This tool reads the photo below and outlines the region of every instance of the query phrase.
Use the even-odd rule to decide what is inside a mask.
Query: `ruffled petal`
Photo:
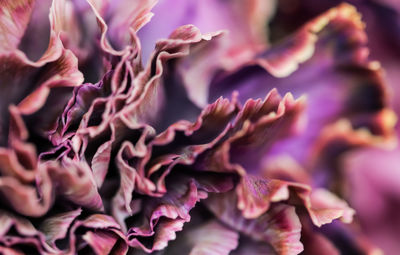
[[[2,126],[1,145],[5,145],[7,140],[8,128],[8,105],[14,104],[18,105],[18,111],[22,114],[31,114],[39,110],[45,103],[47,97],[54,88],[59,87],[69,87],[78,85],[82,80],[82,75],[77,69],[77,65],[76,58],[68,51],[60,51],[53,55],[56,59],[46,63],[47,60],[35,63],[28,62],[15,53],[1,54],[0,60],[3,64],[0,72],[0,76],[2,87],[2,93],[3,97],[7,96],[6,98],[2,98],[1,107],[3,117],[1,125]]]
[[[107,254],[111,253],[113,254],[122,255],[127,254],[128,250],[128,246],[125,237],[120,229],[120,227],[115,221],[112,217],[106,215],[98,214],[94,214],[84,220],[76,222],[72,228],[72,233],[69,241],[79,242],[75,244],[73,242],[71,246],[75,251],[76,247],[80,247],[82,252],[90,252],[92,251],[97,254]],[[81,239],[76,238],[78,231],[81,233],[83,232]]]
[[[264,100],[258,99],[259,100],[249,99],[241,108],[229,129],[219,143],[213,149],[209,150],[199,158],[195,165],[199,170],[204,169],[219,172],[236,172],[242,175],[246,172],[255,173],[259,171],[263,156],[273,145],[276,140],[283,138],[299,131],[302,127],[302,112],[304,108],[304,99],[295,100],[289,93],[282,100],[276,90],[271,90]]]
[[[2,154],[3,167],[1,167],[2,175],[0,178],[0,191],[13,209],[24,215],[36,217],[44,215],[50,208],[53,205],[55,197],[61,197],[75,204],[94,210],[103,210],[102,200],[95,185],[92,173],[88,167],[82,164],[65,159],[62,166],[55,162],[37,162],[30,166],[23,161],[36,154],[29,145],[26,151],[16,151],[20,154],[17,156],[13,150],[9,150],[3,149]]]
[[[27,251],[33,252],[33,251],[37,252],[41,254],[45,254],[46,250],[52,252],[56,252],[51,247],[46,245],[45,240],[45,235],[37,230],[30,221],[26,219],[12,214],[2,210],[0,213],[0,220],[1,224],[0,235],[0,245],[1,249],[5,252],[10,252],[10,254],[23,254]]]
[[[196,254],[297,254],[302,252],[301,224],[308,253],[315,253],[315,243],[323,246],[322,252],[373,252],[377,251],[356,228],[359,221],[347,226],[336,220],[351,223],[354,212],[346,202],[324,188],[328,187],[357,205],[359,199],[345,180],[349,174],[342,170],[342,158],[347,159],[345,167],[358,168],[358,162],[345,158],[352,149],[368,146],[393,145],[395,118],[390,108],[383,73],[379,63],[369,61],[364,27],[359,14],[351,5],[343,4],[308,22],[292,36],[267,49],[265,22],[270,18],[272,2],[253,0],[249,2],[205,0],[200,3],[178,3],[196,8],[201,29],[227,28],[232,31],[231,38],[221,31],[203,35],[195,25],[184,25],[173,31],[168,38],[159,40],[147,64],[143,68],[141,42],[147,31],[137,32],[151,19],[154,0],[136,2],[99,0],[77,1],[54,0],[42,3],[6,1],[0,15],[0,80],[2,85],[0,99],[0,188],[3,208],[0,215],[0,252],[10,253],[69,254],[185,253]],[[371,181],[383,195],[392,194],[392,185],[381,186],[379,177]],[[359,226],[375,221],[361,214]],[[354,187],[363,187],[362,178],[358,177]],[[274,86],[287,93],[282,99]],[[196,20],[195,15],[185,15],[184,19]],[[214,23],[204,18],[218,16]],[[279,164],[283,154],[290,155]],[[379,210],[386,211],[386,202]],[[337,173],[331,179],[328,173]],[[324,167],[331,171],[319,171]]]
[[[175,185],[171,186],[168,193],[159,199],[155,198],[143,201],[142,213],[140,213],[135,221],[137,223],[130,226],[128,225],[129,230],[128,231],[127,236],[131,246],[137,247],[149,252],[156,250],[160,250],[165,248],[170,240],[174,240],[176,237],[175,232],[181,231],[184,223],[190,221],[190,217],[189,212],[195,205],[200,198],[195,184],[192,180],[187,183],[175,183]]]
[[[322,131],[312,149],[311,158],[308,166],[313,170],[315,176],[314,181],[315,185],[329,188],[339,194],[343,194],[344,178],[341,161],[343,156],[347,153],[357,149],[368,147],[378,147],[390,149],[396,146],[397,141],[393,129],[397,119],[393,112],[388,110],[381,115],[376,119],[376,123],[383,123],[379,125],[388,131],[386,135],[376,135],[366,128],[361,128],[355,129],[348,120],[342,119],[331,125],[327,125]]]
[[[144,56],[147,57],[152,50],[156,40],[164,38],[177,27],[188,24],[192,24],[198,27],[203,32],[212,32],[224,29],[229,30],[230,35],[226,42],[229,46],[230,54],[240,54],[237,52],[249,50],[257,46],[259,47],[266,42],[267,38],[266,34],[267,30],[265,26],[272,15],[274,10],[275,1],[264,1],[254,0],[244,3],[241,1],[230,1],[208,0],[197,2],[177,1],[163,0],[158,3],[153,10],[155,15],[150,23],[143,27],[139,34],[140,40],[148,42],[148,45],[144,45]],[[173,16],[170,15],[169,9],[171,4],[179,6]]]
[[[260,217],[263,213],[267,212],[272,202],[287,201],[296,205],[296,198],[306,208],[314,224],[319,227],[325,224],[330,223],[335,219],[341,218],[343,222],[349,223],[353,220],[354,210],[348,207],[347,203],[337,197],[328,191],[323,189],[312,189],[307,185],[271,179],[273,180],[251,176],[244,176],[236,189],[238,197],[238,207],[242,212],[244,218],[255,218]]]
[[[103,51],[111,55],[122,56],[137,46],[136,31],[149,21],[152,16],[150,11],[156,2],[153,0],[147,0],[140,3],[133,4],[127,1],[110,2],[106,0],[97,1],[95,0],[87,0],[94,13],[101,31],[100,44]]]
[[[76,218],[80,215],[82,211],[81,208],[73,211],[65,212],[54,215],[47,218],[40,224],[39,228],[41,232],[45,235],[46,239],[46,243],[55,249],[58,250],[56,242],[63,239],[67,237],[69,229]]]
[[[344,4],[330,10],[306,24],[293,36],[265,52],[251,65],[247,65],[234,72],[225,72],[216,77],[210,86],[210,100],[223,95],[229,94],[234,90],[239,90],[239,101],[244,102],[247,98],[262,94],[275,86],[282,92],[290,91],[294,96],[307,95],[307,108],[305,112],[308,124],[302,135],[276,145],[274,149],[275,153],[289,153],[302,163],[307,161],[310,153],[308,149],[302,150],[297,148],[310,148],[310,144],[314,143],[323,127],[343,118],[348,118],[354,127],[364,127],[370,129],[376,135],[387,135],[387,130],[376,120],[387,112],[388,104],[386,86],[379,64],[368,59],[368,51],[366,47],[366,35],[363,29],[364,25],[354,7]],[[321,107],[324,107],[324,111],[320,111]],[[321,76],[320,72],[326,74]]]
[[[211,195],[205,202],[208,208],[213,212],[215,216],[230,227],[240,232],[256,241],[261,241],[271,245],[277,254],[298,254],[303,250],[303,246],[300,241],[300,235],[301,225],[298,216],[296,215],[294,207],[282,204],[277,204],[270,208],[268,212],[255,219],[247,219],[243,217],[240,211],[235,206],[237,199],[234,192],[227,192],[229,193]]]

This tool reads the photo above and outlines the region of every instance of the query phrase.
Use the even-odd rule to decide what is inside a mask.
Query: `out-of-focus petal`
[[[54,200],[53,193],[53,185],[47,171],[49,166],[41,165],[35,170],[36,173],[34,183],[34,185],[25,184],[10,176],[2,176],[0,179],[0,191],[6,198],[11,207],[18,212],[24,215],[34,216],[38,217],[46,213],[49,209]],[[38,191],[39,188],[40,194]]]
[[[4,1],[2,4],[2,9],[0,15],[0,23],[2,24],[0,27],[0,50],[3,51],[13,50],[17,48],[28,24],[33,7],[36,1],[25,0],[27,1],[21,0],[23,1]]]
[[[24,249],[31,252],[35,251],[44,255],[46,250],[52,252],[56,252],[51,247],[47,246],[45,242],[45,235],[37,230],[30,221],[26,219],[12,214],[5,211],[0,211],[0,220],[1,224],[0,233],[0,247],[4,248],[6,252],[10,252],[10,254],[24,254]]]
[[[15,47],[9,47],[1,50],[0,57],[1,66],[0,71],[0,78],[2,95],[0,109],[2,115],[0,145],[7,146],[7,138],[9,131],[9,107],[12,105],[18,105],[13,114],[30,115],[37,112],[46,104],[49,95],[62,100],[66,92],[68,95],[68,88],[79,85],[83,79],[82,75],[78,70],[76,57],[69,51],[64,49],[58,34],[49,26],[50,39],[48,47],[46,51],[38,60],[34,62],[28,59],[24,52]],[[20,36],[14,37],[19,39],[25,33],[26,25],[25,23],[29,21],[30,10],[32,6],[28,4],[24,7],[5,3],[6,7],[3,11],[8,12],[19,11],[19,15],[15,16],[11,20],[18,23],[18,19],[27,20],[19,25]],[[56,106],[50,112],[42,127],[37,129],[53,127],[54,119],[61,109],[60,106]],[[54,24],[54,16],[50,13],[50,25]],[[46,5],[35,4],[35,8],[43,9]],[[0,27],[7,27],[7,20],[1,20],[5,23]],[[31,24],[35,23],[35,16],[33,14]],[[8,36],[6,30],[3,35]]]
[[[0,172],[2,176],[8,176],[13,177],[20,180],[24,182],[30,182],[35,179],[36,171],[35,172],[37,162],[35,150],[32,145],[21,143],[14,142],[14,148],[12,149],[0,148]]]
[[[207,102],[209,85],[216,73],[222,70],[232,70],[253,58],[257,53],[265,48],[267,44],[267,22],[274,12],[275,1],[265,1],[253,0],[244,2],[235,0],[223,1],[218,0],[192,1],[180,1],[172,3],[180,6],[178,13],[173,16],[169,15],[170,0],[162,0],[154,8],[155,16],[150,23],[139,32],[139,38],[149,43],[143,45],[144,57],[147,58],[154,46],[155,41],[168,35],[175,27],[190,24],[197,26],[204,33],[212,33],[223,30],[228,32],[220,33],[210,41],[197,43],[192,46],[189,55],[177,61],[174,65],[183,85],[188,92],[188,98],[198,106],[205,106]]]
[[[371,240],[367,239],[362,229],[359,228],[359,226],[351,224],[352,225],[344,224],[338,221],[327,225],[323,227],[319,230],[314,229],[314,233],[321,234],[328,239],[330,243],[332,243],[341,254],[383,254],[382,248],[381,249],[371,242]]]
[[[24,169],[20,162],[15,158],[15,154],[11,151],[4,151],[3,160],[6,164],[2,168],[2,175],[0,178],[0,192],[3,194],[14,210],[24,215],[36,217],[44,215],[54,203],[55,196],[60,196],[78,205],[95,210],[102,210],[103,208],[101,197],[99,195],[90,169],[79,163],[66,160],[62,166],[55,162],[40,162],[34,165],[32,169]],[[22,177],[18,176],[24,172],[29,173]],[[21,154],[22,159],[25,157]]]
[[[351,204],[357,211],[358,218],[365,234],[380,247],[384,250],[385,254],[395,254],[400,251],[400,248],[395,237],[399,230],[400,226],[396,213],[399,209],[400,202],[398,198],[400,193],[399,185],[400,179],[399,156],[399,148],[390,151],[382,149],[366,149],[350,153],[344,157],[344,171],[343,175],[346,179],[345,195]]]
[[[150,11],[156,2],[157,1],[151,0],[142,1],[136,3],[132,3],[127,1],[122,1],[110,2],[106,0],[88,0],[89,3],[97,19],[101,32],[100,43],[102,50],[112,55],[121,56],[125,54],[133,48],[137,46],[136,32],[140,28],[149,21],[152,16]],[[136,45],[132,45],[133,42]]]
[[[397,97],[399,93],[396,85],[400,77],[397,72],[399,55],[400,39],[397,32],[400,28],[400,10],[397,1],[387,0],[348,0],[347,2],[355,6],[362,15],[363,20],[367,25],[365,29],[368,36],[368,46],[371,52],[372,58],[380,61],[386,74],[386,78],[394,92],[389,95],[393,98],[391,103],[396,112],[400,111]],[[277,14],[272,22],[271,27],[272,33],[274,37],[281,37],[285,36],[304,23],[309,19],[341,3],[341,1],[319,1],[308,0],[299,2],[299,1],[286,0],[280,1],[277,10]]]
[[[260,171],[261,176],[271,179],[277,179],[282,181],[302,183],[302,184],[311,185],[312,176],[310,176],[309,172],[291,157],[287,155],[278,155],[280,156],[273,155],[269,156],[268,154],[263,158],[262,168]]]
[[[229,254],[236,255],[244,255],[248,254],[261,255],[269,255],[276,254],[276,252],[271,245],[265,242],[253,240],[245,236],[241,235],[239,240],[239,244],[237,248]]]
[[[47,97],[52,89],[56,87],[68,87],[78,85],[82,80],[82,75],[77,69],[77,64],[76,59],[68,50],[55,53],[56,60],[49,62],[44,61],[41,63],[31,63],[21,57],[15,53],[1,54],[0,61],[3,63],[0,72],[0,78],[2,86],[2,98],[0,107],[4,117],[2,118],[1,129],[2,127],[1,145],[6,145],[5,141],[8,131],[8,112],[8,105],[12,104],[16,104],[20,113],[25,114],[32,114],[41,108],[45,103]]]
[[[239,90],[239,101],[244,102],[247,98],[259,95],[273,87],[277,87],[282,92],[290,91],[294,96],[307,95],[307,106],[306,113],[309,124],[302,135],[281,143],[274,148],[275,153],[285,152],[293,156],[302,164],[306,161],[310,150],[297,148],[309,148],[318,136],[324,126],[343,118],[348,118],[354,127],[365,127],[375,134],[380,135],[386,135],[387,129],[381,127],[378,119],[387,112],[388,102],[386,87],[381,68],[378,63],[369,61],[366,45],[366,37],[360,16],[353,7],[346,3],[326,12],[305,25],[293,36],[266,51],[256,62],[259,66],[253,65],[247,65],[234,72],[225,72],[216,77],[210,87],[210,100],[223,95],[229,94],[234,90]],[[320,111],[321,107],[324,107],[324,111]],[[326,74],[321,76],[320,72]]]
[[[325,255],[338,255],[341,253],[340,252],[330,240],[322,234],[315,231],[311,227],[306,224],[302,224],[302,227],[301,240],[304,245],[304,252],[305,254],[314,255],[320,254]]]
[[[327,125],[322,131],[312,149],[311,158],[309,162],[309,166],[312,170],[314,175],[314,185],[327,187],[339,194],[343,194],[346,180],[345,174],[343,173],[341,161],[345,155],[353,150],[371,146],[390,149],[395,147],[397,143],[396,137],[393,131],[394,124],[396,123],[397,117],[389,110],[378,116],[375,123],[383,123],[377,125],[385,129],[381,132],[386,135],[374,135],[369,129],[363,128],[354,129],[348,120],[342,119],[331,125]],[[372,126],[372,130],[379,128]]]
[[[297,31],[293,37],[268,50],[257,60],[259,64],[275,77],[286,77],[298,69],[299,64],[309,60],[317,53],[318,41],[325,39],[336,40],[340,37],[344,38],[343,42],[337,42],[333,50],[336,54],[333,58],[339,63],[362,63],[366,61],[367,52],[365,46],[367,38],[364,29],[364,23],[362,23],[360,15],[354,7],[346,3],[340,5],[327,11],[318,17],[308,22]],[[333,38],[326,34],[334,34]]]
[[[244,2],[233,0],[226,1],[216,0],[194,1],[180,1],[162,0],[152,9],[155,15],[150,23],[143,27],[139,34],[140,40],[148,42],[143,48],[145,59],[149,55],[156,40],[167,37],[176,27],[188,24],[192,24],[198,27],[204,33],[214,32],[220,30],[229,30],[230,36],[226,39],[232,54],[239,51],[262,45],[267,41],[267,29],[266,25],[274,10],[275,1],[265,1],[253,0]],[[170,15],[169,9],[172,4],[178,6],[174,15]]]
[[[189,241],[188,242],[194,244],[190,252],[191,255],[209,254],[216,255],[228,255],[233,250],[237,247],[238,243],[239,234],[236,232],[224,226],[216,221],[212,221],[193,230],[186,234]]]

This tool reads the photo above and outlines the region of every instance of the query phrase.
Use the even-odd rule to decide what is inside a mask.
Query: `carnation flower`
[[[364,22],[354,6],[343,3],[311,19],[279,42],[268,42],[268,35],[275,31],[264,26],[274,18],[275,2],[258,0],[244,1],[207,0],[194,2],[165,0],[121,1],[94,0],[80,1],[58,0],[42,1],[3,1],[0,13],[0,179],[0,251],[5,254],[295,254],[340,254],[376,252],[385,241],[371,234],[386,210],[386,188],[392,193],[389,169],[393,166],[391,154],[380,150],[395,145],[395,114],[390,105],[388,89],[380,63],[370,60]],[[388,158],[387,171],[378,176],[373,165],[363,166],[364,152],[382,160]],[[382,205],[371,213],[365,207],[364,182],[373,183],[373,188],[366,191]],[[378,233],[395,234],[395,228]],[[379,162],[375,167],[386,166]]]

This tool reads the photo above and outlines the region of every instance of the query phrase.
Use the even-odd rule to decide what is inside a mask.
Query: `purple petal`
[[[338,255],[341,253],[340,252],[330,240],[322,234],[315,231],[310,227],[305,224],[303,224],[301,238],[302,242],[304,245],[304,253],[312,255],[321,254],[327,254]]]
[[[275,153],[288,153],[303,164],[308,158],[310,145],[314,142],[325,125],[333,123],[342,118],[348,118],[354,127],[366,127],[378,135],[386,135],[388,130],[377,120],[387,112],[388,103],[385,83],[383,79],[381,67],[374,62],[369,62],[366,45],[366,37],[361,20],[355,9],[347,4],[343,4],[325,13],[304,25],[296,34],[278,45],[268,50],[252,65],[248,65],[234,72],[225,72],[216,77],[210,87],[210,101],[219,96],[229,94],[234,90],[239,90],[239,100],[243,102],[250,97],[256,97],[263,94],[274,86],[283,92],[290,91],[294,96],[307,95],[307,107],[305,113],[308,118],[308,124],[302,135],[276,145],[273,149]],[[320,111],[322,106],[325,111]],[[318,75],[324,72],[324,76]]]
[[[239,246],[233,251],[229,254],[236,255],[241,255],[252,254],[256,255],[269,254],[276,254],[276,253],[271,245],[267,243],[260,241],[256,241],[242,235],[239,240]]]
[[[400,250],[400,246],[396,240],[395,235],[399,230],[400,226],[396,212],[398,211],[400,190],[399,187],[400,178],[399,165],[399,150],[365,149],[346,155],[345,160],[345,164],[343,176],[346,177],[347,183],[346,187],[347,191],[345,194],[356,211],[361,225],[364,232],[372,241],[382,248],[385,253],[394,254]]]
[[[274,3],[256,0],[244,3],[240,1],[230,1],[208,0],[197,2],[162,0],[155,7],[153,11],[155,15],[150,23],[145,26],[139,33],[140,39],[148,43],[143,45],[143,49],[145,58],[149,55],[156,40],[167,37],[176,27],[188,24],[192,24],[198,27],[203,32],[207,33],[225,29],[230,31],[230,35],[227,42],[231,51],[240,51],[241,47],[254,47],[265,42],[267,38],[265,25],[272,14],[274,7]],[[173,16],[170,15],[169,10],[171,4],[179,6]]]
[[[94,13],[101,31],[100,43],[102,50],[111,55],[121,56],[128,52],[132,48],[127,42],[136,42],[136,31],[149,21],[152,15],[150,11],[155,3],[155,0],[147,0],[140,3],[133,4],[126,1],[117,1],[111,5],[106,1],[96,1],[90,0],[88,2]],[[116,49],[110,44],[112,44],[120,46]],[[109,38],[113,39],[110,43]]]
[[[208,151],[202,156],[196,164],[197,168],[220,172],[236,172],[243,175],[246,171],[255,173],[260,170],[260,164],[263,156],[273,145],[277,140],[296,132],[301,128],[302,119],[301,116],[304,105],[304,100],[300,99],[296,100],[288,93],[282,100],[276,90],[272,90],[263,100],[257,100],[249,99],[243,107],[241,108],[227,133],[213,149]]]

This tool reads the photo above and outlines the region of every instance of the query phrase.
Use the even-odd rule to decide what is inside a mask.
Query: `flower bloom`
[[[364,22],[354,6],[343,3],[310,20],[278,43],[269,43],[265,24],[273,18],[275,6],[273,1],[251,0],[157,1],[57,0],[36,2],[31,0],[9,1],[1,2],[0,19],[0,203],[0,251],[5,254],[263,254],[346,254],[380,252],[382,242],[368,233],[381,224],[365,207],[363,189],[372,178],[375,189],[369,190],[370,196],[385,205],[385,183],[393,184],[389,179],[392,155],[376,148],[391,147],[396,141],[394,126],[396,118],[389,101],[389,94],[380,63],[370,60]],[[376,166],[364,166],[363,149],[381,159],[390,158],[386,172],[376,179]],[[379,216],[387,208],[383,205],[373,212]]]

